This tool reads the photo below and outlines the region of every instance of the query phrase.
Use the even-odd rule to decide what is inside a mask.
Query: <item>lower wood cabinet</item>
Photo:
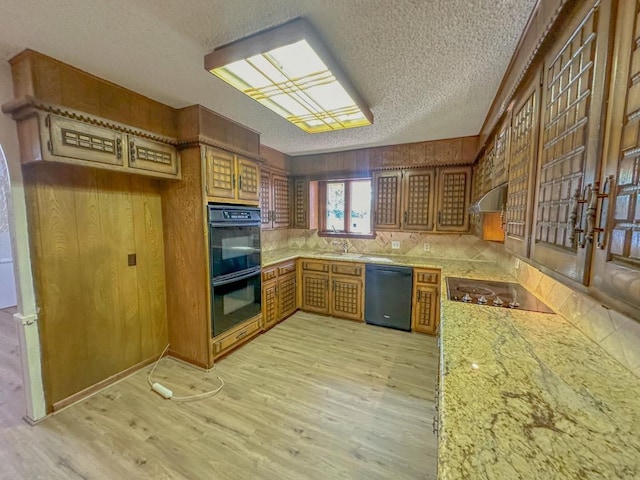
[[[301,297],[301,306],[302,310],[324,314],[360,321],[364,319],[364,268],[362,264],[346,262],[329,262],[318,260],[310,260],[302,259],[300,273],[302,286]]]
[[[434,269],[414,269],[413,283],[412,316],[411,327],[412,331],[436,335],[438,330],[440,313],[440,270]]]
[[[257,317],[238,327],[234,328],[223,334],[213,338],[211,341],[212,345],[212,354],[214,358],[217,358],[245,342],[256,335],[261,331],[262,321],[261,317],[259,314]]]
[[[297,309],[297,290],[296,267],[295,261],[286,262],[263,269],[262,276],[262,304],[263,330],[267,330],[294,313]]]

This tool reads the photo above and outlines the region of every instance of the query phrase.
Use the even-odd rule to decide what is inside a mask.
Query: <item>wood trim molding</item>
[[[180,139],[176,143],[178,149],[181,150],[198,146],[203,145],[222,149],[231,153],[237,154],[260,163],[264,163],[265,159],[259,155],[233,146],[229,144],[212,138],[205,135],[197,135]]]
[[[32,96],[25,96],[25,97],[8,102],[2,105],[1,109],[3,113],[8,114],[15,120],[21,120],[30,116],[39,111],[53,114],[90,124],[159,142],[175,146],[178,145],[178,140],[174,138],[161,135],[117,122],[112,121],[96,116],[58,105],[51,104],[43,102]]]

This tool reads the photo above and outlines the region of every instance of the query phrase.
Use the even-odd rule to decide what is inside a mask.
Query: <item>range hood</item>
[[[488,192],[479,200],[469,207],[469,213],[474,214],[494,212],[501,212],[507,200],[507,183],[506,183],[494,188]]]

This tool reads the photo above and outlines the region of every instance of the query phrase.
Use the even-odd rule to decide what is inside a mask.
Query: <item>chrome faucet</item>
[[[348,249],[349,245],[347,241],[346,240],[342,241],[334,240],[332,243],[333,246],[338,246],[342,247],[344,253],[348,253]]]

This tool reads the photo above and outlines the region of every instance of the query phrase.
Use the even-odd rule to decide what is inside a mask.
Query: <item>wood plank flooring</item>
[[[217,376],[224,378],[225,386],[217,396],[184,404],[163,399],[149,390],[147,382],[149,367],[32,427],[18,423],[0,429],[0,478],[93,479],[169,479],[264,480],[341,479],[392,480],[436,478],[436,438],[431,432],[437,349],[435,338],[300,312],[220,361],[214,370],[208,373],[172,359],[163,358],[153,378],[173,390],[175,395],[187,395],[214,389],[218,384]]]
[[[15,307],[0,309],[0,430],[23,422],[22,418],[25,414],[25,402],[21,369],[18,336],[17,330],[13,315],[16,311]]]

